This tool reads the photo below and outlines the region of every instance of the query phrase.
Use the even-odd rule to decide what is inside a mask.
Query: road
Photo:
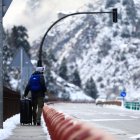
[[[120,107],[110,106],[97,106],[94,104],[83,104],[75,103],[77,104],[71,103],[56,103],[50,106],[54,108],[56,108],[55,109],[73,117],[79,120],[90,124],[98,128],[103,129],[108,132],[112,134],[118,140],[135,140],[134,137],[138,137],[136,136],[140,135],[140,111],[132,111],[124,109]]]

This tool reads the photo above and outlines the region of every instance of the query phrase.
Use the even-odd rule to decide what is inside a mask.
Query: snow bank
[[[7,138],[11,135],[12,135],[12,131],[16,126],[17,125],[20,123],[20,115],[18,114],[16,115],[15,115],[12,117],[6,120],[3,124],[3,129],[0,129],[0,140],[3,140]]]

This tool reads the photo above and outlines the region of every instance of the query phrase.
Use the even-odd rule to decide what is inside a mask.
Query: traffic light
[[[117,23],[117,17],[118,17],[117,13],[117,9],[113,9],[112,13],[113,17],[113,22],[116,23]]]

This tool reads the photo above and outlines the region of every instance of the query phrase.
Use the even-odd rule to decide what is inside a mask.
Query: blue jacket
[[[34,72],[32,75],[38,74],[37,75],[39,74],[40,76],[40,81],[42,88],[40,91],[32,92],[31,89],[30,84],[30,80],[29,80],[27,85],[25,89],[24,96],[26,97],[28,94],[30,90],[31,92],[32,99],[40,97],[45,97],[45,93],[47,89],[45,84],[45,80],[43,74],[44,73],[38,72]]]

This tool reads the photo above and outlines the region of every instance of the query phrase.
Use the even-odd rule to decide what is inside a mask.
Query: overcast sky
[[[53,22],[57,20],[57,15],[58,11],[76,12],[79,9],[85,4],[91,0],[13,0],[13,1],[8,10],[4,18],[3,19],[3,24],[5,28],[10,28],[14,25],[24,25],[28,30],[29,38],[30,42],[36,39],[42,35],[44,34],[47,29]]]

